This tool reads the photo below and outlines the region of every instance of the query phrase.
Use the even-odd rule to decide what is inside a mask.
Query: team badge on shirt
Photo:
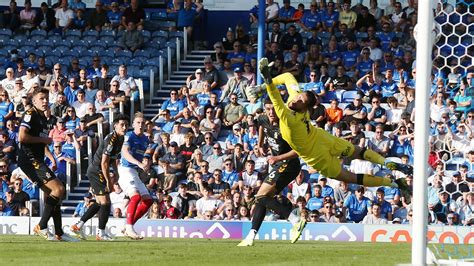
[[[25,114],[24,119],[25,122],[30,122],[31,120],[31,115],[29,114]]]

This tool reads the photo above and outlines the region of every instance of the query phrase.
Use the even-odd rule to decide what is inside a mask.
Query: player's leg
[[[275,165],[262,184],[256,196],[255,207],[254,213],[252,219],[252,227],[245,239],[237,246],[252,246],[258,231],[265,217],[267,209],[270,209],[274,211],[282,217],[287,217],[291,211],[290,209],[280,203],[274,198],[275,194],[279,193],[294,179],[295,179],[300,169],[299,160],[292,160],[290,163],[286,162]]]
[[[349,183],[358,184],[370,187],[383,186],[399,187],[393,182],[392,178],[371,175],[365,174],[356,174],[349,171],[345,169],[340,166],[341,167],[340,172],[334,179],[335,179]]]
[[[370,149],[365,148],[363,149],[358,146],[355,146],[355,149],[353,153],[350,157],[352,159],[360,159],[365,160],[381,165],[385,165],[388,169],[393,170],[397,170],[402,172],[408,175],[413,173],[413,167],[408,165],[396,163],[396,162],[387,161],[383,156],[376,152]]]
[[[98,216],[98,230],[96,236],[96,240],[100,240],[110,241],[114,239],[106,233],[105,228],[106,230],[106,225],[108,221],[110,213],[111,205],[110,197],[108,193],[107,193],[103,195],[96,195],[96,200],[99,205]]]
[[[251,229],[247,235],[237,246],[253,246],[253,243],[259,229],[265,217],[267,209],[267,203],[270,197],[271,199],[275,193],[275,184],[269,184],[264,182],[257,193],[255,203],[255,209],[251,221],[252,225]]]
[[[126,224],[125,228],[124,233],[127,237],[137,240],[143,238],[135,232],[133,227],[135,215],[138,206],[141,200],[141,194],[140,194],[136,184],[136,180],[138,179],[138,174],[135,169],[121,166],[119,166],[118,169],[119,174],[119,178],[118,182],[124,191],[126,195],[128,195],[130,199],[127,207],[126,214]]]
[[[96,215],[99,211],[101,206],[100,206],[98,198],[103,195],[106,189],[106,181],[102,174],[87,170],[87,176],[90,182],[92,193],[95,195],[96,199],[87,210],[77,223],[72,225],[70,229],[71,233],[76,236],[84,240],[87,238],[83,230],[83,227],[85,223]]]
[[[135,212],[133,223],[134,224],[142,217],[146,214],[153,203],[153,199],[152,198],[146,190],[146,192],[140,191],[141,195],[141,200],[138,206],[137,207],[136,214]]]

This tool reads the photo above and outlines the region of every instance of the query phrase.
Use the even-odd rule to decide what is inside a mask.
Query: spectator
[[[341,9],[339,13],[339,24],[344,24],[348,27],[347,28],[352,30],[355,28],[357,19],[357,14],[353,11],[351,10],[350,1],[344,1],[341,6]]]
[[[349,190],[348,185],[346,182],[342,181],[338,184],[340,185],[334,190],[334,198],[335,206],[338,207],[343,207],[344,205],[344,203],[351,194],[352,196],[352,192]]]
[[[27,31],[30,30],[34,27],[34,23],[36,16],[36,10],[32,9],[32,7],[31,0],[26,0],[24,4],[24,9],[20,12],[19,16],[21,25],[19,29]]]
[[[71,108],[72,106],[75,110],[78,117],[81,118],[85,116],[88,110],[87,109],[90,104],[91,103],[86,102],[84,90],[80,89],[78,89],[76,94],[77,100],[73,102],[72,101]]]
[[[127,29],[121,38],[121,43],[122,49],[127,50],[131,50],[129,51],[134,52],[142,48],[144,44],[144,41],[142,33],[138,30],[136,28],[134,22],[128,22],[126,29],[127,27]]]
[[[330,131],[331,131],[333,126],[339,123],[343,117],[343,110],[339,107],[338,106],[339,103],[337,99],[332,99],[330,102],[330,107],[326,109],[326,116],[327,120],[325,126],[325,130]]]
[[[55,12],[51,9],[49,8],[47,3],[42,1],[39,11],[35,17],[34,23],[37,28],[49,31],[55,28]]]
[[[239,175],[237,171],[235,169],[233,163],[231,159],[225,159],[224,161],[223,168],[224,168],[222,172],[223,177],[223,181],[229,183],[230,187],[234,190],[238,187],[238,183]]]
[[[464,193],[470,192],[470,189],[468,184],[465,179],[464,181],[460,173],[461,172],[457,171],[452,174],[452,182],[448,184],[445,186],[445,190],[450,194],[451,198],[451,200],[455,201],[460,197],[461,197],[466,194]]]
[[[169,173],[174,174],[177,178],[178,180],[182,180],[185,176],[185,160],[184,156],[180,153],[178,144],[176,142],[172,141],[170,144],[169,152],[164,155],[163,160],[169,163]]]
[[[56,127],[49,132],[49,137],[55,142],[63,143],[64,142],[66,137],[66,133],[67,129],[65,128],[65,124],[63,119],[60,116],[57,120],[56,125]]]
[[[292,203],[297,205],[299,201],[297,200],[301,197],[305,200],[305,204],[302,206],[305,206],[307,201],[310,199],[311,193],[310,195],[311,189],[310,183],[304,182],[304,173],[305,172],[301,171],[300,172],[296,178],[288,185],[288,190],[287,197]]]
[[[305,12],[299,23],[304,31],[308,32],[313,28],[320,28],[321,26],[321,14],[317,9],[317,5],[316,1],[312,1],[310,6],[310,10]]]
[[[358,93],[354,98],[353,102],[348,104],[344,110],[344,116],[342,120],[342,121],[346,123],[345,126],[349,124],[353,121],[357,123],[358,124],[365,124],[367,115],[367,111],[365,106],[362,103],[362,98]]]
[[[325,197],[330,197],[331,199],[331,201],[334,197],[334,190],[331,186],[327,185],[327,181],[328,181],[326,177],[322,176],[319,177],[318,183],[321,187],[321,196],[327,198]]]
[[[183,4],[181,0],[171,0],[173,1],[168,1],[166,12],[167,12],[167,16],[169,20],[177,21],[179,9],[180,11],[182,8],[182,4]]]
[[[71,0],[73,1],[69,1],[69,8],[75,11],[78,10],[83,10],[83,12],[86,8],[86,4],[80,0]]]
[[[232,128],[232,132],[228,134],[228,135],[225,141],[226,145],[226,149],[231,152],[234,148],[236,144],[243,144],[243,133],[240,124],[235,124]]]
[[[221,206],[223,202],[213,197],[212,190],[211,188],[207,186],[203,188],[203,197],[200,199],[196,201],[197,218],[199,219],[203,219],[207,212],[208,219],[212,217],[214,215],[218,214],[217,211]],[[208,217],[210,213],[211,217]]]
[[[230,184],[222,180],[222,170],[220,169],[215,169],[213,172],[213,176],[214,182],[209,185],[211,187],[216,198],[219,198],[224,191],[229,190],[231,189]]]
[[[110,10],[108,10],[106,14],[107,18],[107,22],[105,25],[106,27],[111,29],[120,31],[124,29],[124,28],[121,24],[122,13],[117,2],[112,2],[110,6]]]
[[[3,198],[0,198],[0,216],[13,216],[12,210],[10,208],[6,202]]]
[[[165,195],[163,199],[164,204],[163,207],[162,211],[161,216],[163,219],[178,219],[181,215],[178,209],[173,206],[172,203],[172,197],[169,195]]]
[[[6,90],[9,94],[10,95],[13,91],[14,93],[15,81],[14,72],[13,68],[7,68],[5,73],[6,77],[1,81],[1,87]]]
[[[383,187],[381,187],[377,189],[376,194],[376,198],[374,198],[374,204],[372,204],[372,208],[376,203],[380,208],[380,214],[381,218],[391,221],[393,218],[392,204],[385,200],[385,191]],[[373,212],[373,209],[369,211]]]
[[[67,115],[64,118],[66,129],[70,129],[72,130],[76,129],[79,125],[80,119],[76,115],[75,109],[72,107],[68,107],[67,111]]]
[[[19,213],[20,209],[24,208],[30,205],[30,198],[28,194],[22,190],[23,181],[21,178],[17,178],[14,182],[13,185],[13,190],[12,197],[10,202],[8,202],[12,212],[13,217],[14,216],[19,216]]]
[[[288,51],[291,50],[294,44],[298,45],[298,49],[303,47],[303,42],[301,34],[297,32],[296,28],[294,25],[290,25],[288,29],[286,34],[282,37],[281,43],[281,47],[284,51]]]
[[[189,0],[184,0],[183,7],[183,8],[178,11],[177,24],[178,30],[183,30],[184,26],[185,27],[188,35],[191,40],[192,32],[193,34],[194,23],[196,18],[201,11],[203,7],[203,5],[201,2]]]
[[[137,86],[135,82],[134,78],[129,75],[128,74],[127,68],[124,64],[119,67],[119,74],[114,76],[111,81],[110,83],[111,87],[111,92],[115,81],[118,81],[119,90],[125,92],[125,96],[130,97],[132,93],[133,92],[137,90]]]
[[[462,224],[466,226],[470,226],[474,225],[474,192],[468,192],[470,193],[466,193],[464,202],[462,206],[460,208],[460,219]]]
[[[323,200],[324,198],[321,193],[322,193],[322,187],[318,184],[317,184],[313,186],[313,193],[312,197],[308,200],[306,207],[309,211],[317,210],[321,209],[323,206]]]
[[[44,87],[48,89],[54,84],[53,81],[57,81],[60,85],[60,87],[65,88],[67,85],[67,78],[62,72],[61,66],[59,63],[55,63],[53,67],[53,73],[47,76],[46,80],[44,84]]]
[[[433,212],[435,216],[437,224],[438,223],[447,224],[447,216],[451,209],[452,202],[450,201],[448,192],[445,190],[440,190],[438,196],[439,194],[439,202],[433,206],[429,206],[429,210]]]
[[[15,0],[11,0],[8,8],[4,11],[3,12],[3,25],[7,28],[12,29],[10,30],[14,31],[17,29],[20,24],[20,12],[17,8],[17,4]]]
[[[365,216],[362,222],[362,224],[387,224],[387,219],[383,218],[383,216],[381,216],[381,212],[382,208],[379,204],[375,203],[374,203],[372,207],[372,213]]]
[[[95,5],[95,10],[89,15],[88,24],[88,29],[92,29],[100,32],[105,25],[107,21],[107,13],[106,13],[102,3],[98,0]]]
[[[57,116],[55,117],[61,118],[65,117],[67,114],[67,110],[69,106],[69,105],[67,102],[66,97],[64,94],[64,93],[59,92],[55,101],[50,108],[51,110],[52,115]]]
[[[357,16],[357,18],[355,26],[355,30],[359,31],[360,32],[367,32],[368,27],[376,27],[376,23],[377,21],[375,17],[370,13],[368,8],[364,6],[360,9],[360,13]]]
[[[359,186],[355,191],[355,194],[351,194],[344,202],[344,206],[347,210],[347,217],[348,221],[356,222],[357,223],[361,222],[368,213],[368,209],[370,205],[370,200],[364,196],[365,189],[363,186]]]
[[[74,18],[74,14],[73,10],[69,9],[68,6],[67,0],[62,0],[61,3],[60,8],[56,9],[56,15],[55,13],[56,23],[56,30],[59,32],[67,31],[72,25],[72,21]]]
[[[93,199],[93,195],[89,192],[85,194],[84,197],[83,201],[79,202],[74,212],[73,217],[81,217],[85,214],[88,209],[95,201],[95,199]]]
[[[108,65],[104,64],[102,64],[100,68],[100,76],[96,77],[94,83],[95,81],[96,87],[100,90],[104,90],[105,92],[109,92],[111,85],[111,79],[108,75]],[[96,57],[99,59],[101,58]]]
[[[76,9],[78,10],[74,11],[74,17],[72,20],[70,28],[80,30],[82,33],[87,27],[87,22],[84,14],[84,10],[80,9]]]
[[[148,217],[146,218],[151,219],[158,219],[162,218],[160,211],[160,204],[156,201],[154,201],[149,210]]]
[[[187,192],[187,188],[185,184],[180,184],[178,187],[178,194],[177,196],[173,198],[172,205],[178,209],[180,213],[180,218],[184,218],[184,219],[188,218],[193,217],[193,212],[195,211],[196,207],[196,198],[192,195],[188,193]]]
[[[143,8],[139,7],[138,0],[131,0],[130,3],[130,7],[129,7],[123,12],[122,17],[122,26],[125,28],[129,27],[131,21],[135,25],[139,31],[143,30],[144,26],[145,12]]]

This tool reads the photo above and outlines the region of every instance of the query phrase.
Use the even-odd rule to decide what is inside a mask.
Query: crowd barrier
[[[247,234],[251,227],[251,222],[231,221],[209,221],[187,220],[158,220],[142,219],[137,222],[135,228],[138,233],[145,237],[164,238],[197,238],[220,239],[240,239]],[[411,242],[411,225],[373,225],[351,224],[308,223],[301,236],[302,241],[331,241],[354,242],[390,242],[394,243]],[[456,226],[434,226],[428,227],[428,243],[433,244],[474,244],[474,227]],[[39,221],[40,217],[0,217],[0,235],[28,235],[33,234],[33,228]],[[257,239],[264,240],[289,240],[290,230],[292,226],[289,222],[278,221],[276,222],[264,222],[258,234]],[[121,232],[125,224],[125,219],[110,218],[106,230],[111,236],[124,236]],[[98,218],[93,218],[85,224],[85,233],[91,237],[95,234],[98,224]],[[68,232],[70,226],[80,219],[68,217],[63,219],[64,230]],[[51,230],[53,230],[53,225],[50,221]]]

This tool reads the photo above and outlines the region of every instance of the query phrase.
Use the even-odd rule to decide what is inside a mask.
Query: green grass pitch
[[[48,242],[36,236],[5,236],[0,236],[0,264],[5,265],[113,265],[237,265],[393,265],[410,262],[410,244],[374,243],[319,242],[311,241],[300,241],[295,244],[291,244],[286,241],[256,241],[254,247],[237,247],[239,240],[181,239],[170,239],[148,238],[140,241],[136,241],[120,238],[113,242],[99,242],[92,239],[78,243]]]

